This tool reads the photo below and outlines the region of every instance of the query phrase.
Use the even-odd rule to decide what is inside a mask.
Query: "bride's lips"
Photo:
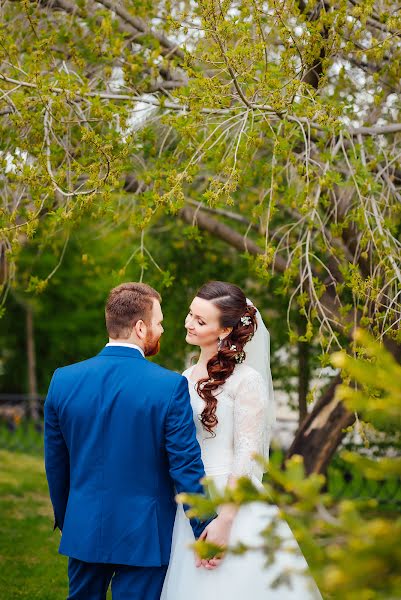
[[[195,334],[189,331],[187,331],[187,335],[193,335],[191,336],[195,335]]]

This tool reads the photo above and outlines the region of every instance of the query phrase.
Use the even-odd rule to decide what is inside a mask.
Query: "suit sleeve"
[[[70,480],[69,472],[70,468],[69,453],[63,436],[60,427],[58,415],[56,408],[54,394],[54,384],[57,372],[56,370],[51,381],[44,407],[44,437],[45,459],[45,466],[51,501],[53,506],[55,522],[54,529],[57,527],[62,531],[69,492]]]
[[[165,431],[166,447],[169,463],[170,475],[174,482],[177,493],[206,494],[200,481],[205,475],[200,449],[197,439],[188,389],[188,384],[185,376],[181,378],[174,391],[167,414]],[[203,521],[196,519],[189,519],[196,539],[201,534],[203,530],[210,521]],[[184,505],[185,511],[190,507]]]

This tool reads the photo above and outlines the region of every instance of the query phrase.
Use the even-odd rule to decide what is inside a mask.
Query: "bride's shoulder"
[[[194,367],[194,365],[192,365],[186,369],[182,372],[182,376],[188,378]]]
[[[239,402],[239,406],[242,406],[244,402],[248,404],[255,401],[255,399],[259,399],[262,404],[265,397],[265,384],[262,375],[255,369],[245,364],[237,364],[233,373],[226,383],[230,382],[230,394],[233,398],[235,403]],[[259,405],[259,400],[256,401]]]
[[[257,383],[263,381],[262,377],[258,371],[252,367],[243,363],[239,363],[235,368],[233,373],[230,378],[232,384],[236,386],[236,387],[244,383]]]
[[[235,368],[233,374],[238,376],[242,376],[242,377],[251,375],[255,374],[259,374],[257,370],[245,363],[240,363],[235,366]]]

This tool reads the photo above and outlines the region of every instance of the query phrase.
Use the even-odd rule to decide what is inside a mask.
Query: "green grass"
[[[58,554],[58,546],[61,533],[52,531],[53,517],[44,470],[43,458],[39,455],[33,455],[12,451],[0,450],[0,600],[60,600],[66,598],[68,591],[67,558]],[[313,556],[306,556],[310,566],[313,570]],[[331,484],[336,487],[335,480]]]
[[[53,513],[49,497],[42,457],[16,452],[12,452],[0,449],[0,600],[64,600],[68,594],[67,557],[57,554],[61,534],[58,530],[53,533]],[[110,591],[107,600],[112,600]]]
[[[42,459],[19,453],[0,450],[0,600],[56,600],[67,597],[67,558],[57,553],[60,534],[52,531],[53,515],[48,494]]]
[[[60,535],[58,530],[53,532],[53,514],[49,498],[42,457],[12,451],[0,450],[0,600],[58,600],[65,599],[68,593],[67,558],[57,553]]]

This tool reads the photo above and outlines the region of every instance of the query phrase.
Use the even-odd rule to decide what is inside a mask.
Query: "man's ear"
[[[145,323],[142,319],[139,319],[134,326],[133,330],[138,338],[138,339],[142,340],[146,339],[147,329],[147,327]]]

